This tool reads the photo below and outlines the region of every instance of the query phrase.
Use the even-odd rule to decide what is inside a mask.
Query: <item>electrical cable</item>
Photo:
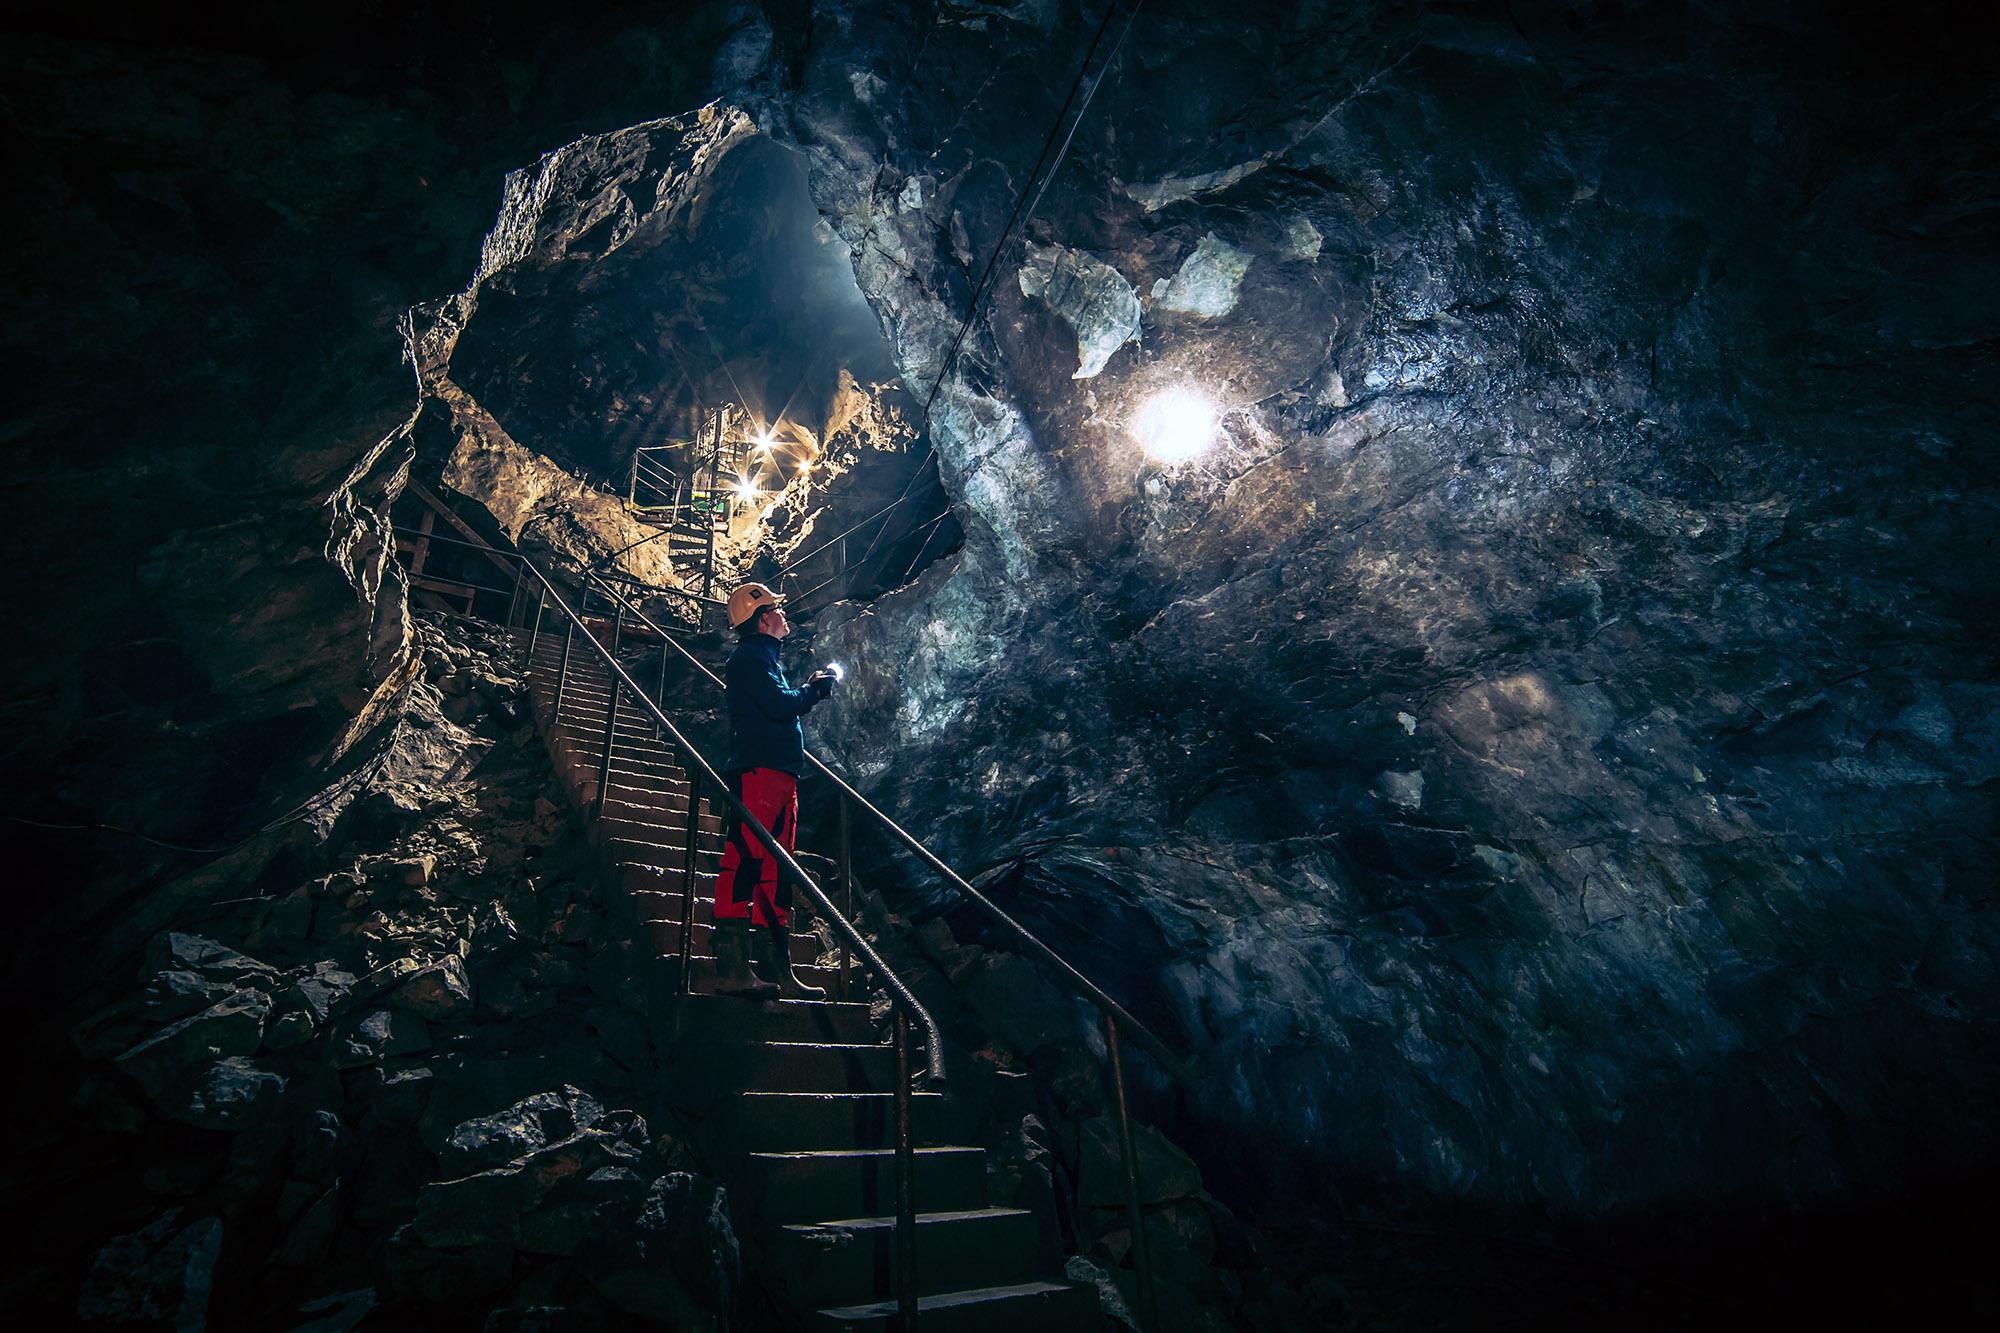
[[[1136,0],[1114,47],[1093,78],[1073,119],[1068,114],[1117,8],[1119,0],[1112,0],[1100,21],[1084,59],[1045,140],[1041,152],[973,292],[970,304],[923,406],[924,430],[930,436],[932,409],[945,381],[950,377],[966,337],[979,312],[994,273],[1018,226],[1031,218],[1065,159],[1075,133],[1106,73],[1115,62],[1145,0]],[[935,457],[935,441],[928,442],[925,455],[906,483],[899,504]],[[1066,118],[1070,125],[1052,162],[1048,158]],[[871,558],[885,531],[886,524],[863,555],[861,564]],[[1041,170],[1045,161],[1049,163],[1046,173]],[[1032,204],[1029,199],[1030,186],[1033,190]]]
[[[1061,148],[1045,174],[1042,167],[1049,159],[1068,114],[1118,6],[1116,0],[1109,4],[1028,178],[973,292],[969,307],[924,405],[923,414],[928,431],[931,410],[944,382],[949,376],[965,338],[978,313],[994,273],[1011,240],[1016,227],[1032,216],[1033,208],[1029,206],[1029,188],[1034,187],[1034,204],[1037,208],[1046,188],[1065,158],[1075,131],[1116,52],[1105,63],[1063,139]],[[1131,17],[1135,19],[1143,0],[1134,5]],[[1129,18],[1124,32],[1129,33],[1131,22]]]

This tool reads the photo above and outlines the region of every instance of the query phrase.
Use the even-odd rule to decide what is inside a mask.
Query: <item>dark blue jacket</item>
[[[769,635],[753,634],[744,639],[728,660],[725,675],[732,744],[723,772],[731,774],[757,768],[770,768],[801,776],[805,766],[802,728],[799,719],[818,702],[820,695],[810,686],[794,688],[788,684],[779,659],[779,641]]]

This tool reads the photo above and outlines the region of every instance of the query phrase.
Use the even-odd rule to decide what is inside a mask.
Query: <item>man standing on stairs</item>
[[[760,583],[740,586],[728,599],[726,615],[741,639],[726,667],[727,703],[731,726],[731,749],[723,771],[735,795],[789,853],[796,844],[798,778],[805,766],[801,717],[831,693],[835,676],[822,669],[797,688],[790,687],[780,662],[780,643],[790,633],[780,597]],[[719,992],[753,997],[822,998],[826,992],[803,982],[792,970],[790,954],[791,891],[770,851],[731,810],[726,820],[724,848],[714,910]]]

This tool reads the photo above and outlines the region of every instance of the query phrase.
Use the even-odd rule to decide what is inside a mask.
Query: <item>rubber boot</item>
[[[782,997],[786,999],[824,1000],[828,993],[822,988],[811,985],[799,977],[791,963],[789,944],[790,932],[786,926],[771,926],[757,932],[757,962],[761,975],[776,977]]]
[[[716,993],[753,999],[771,999],[780,996],[780,987],[759,977],[752,969],[750,927],[747,920],[725,920],[716,922],[712,938],[717,965]]]

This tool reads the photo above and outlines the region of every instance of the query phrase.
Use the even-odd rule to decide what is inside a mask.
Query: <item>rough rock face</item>
[[[126,929],[154,891],[323,785],[344,746],[374,725],[400,685],[411,642],[384,516],[409,463],[401,428],[414,408],[401,331],[413,305],[464,285],[495,212],[506,172],[567,141],[704,103],[713,59],[734,40],[728,7],[679,4],[583,20],[504,2],[470,17],[450,7],[372,20],[286,13],[232,19],[85,8],[8,14],[0,42],[9,116],[0,135],[14,195],[35,205],[6,211],[0,273],[9,313],[0,342],[9,370],[0,410],[12,462],[4,537],[16,623],[9,704],[20,712],[6,759],[7,810],[58,828],[13,825],[19,855],[69,886],[43,897],[48,931],[102,940],[101,965],[59,966],[30,931],[11,936],[9,985],[50,985],[63,1002],[123,965],[158,920]]]
[[[976,865],[1016,860],[1014,905],[1200,1052],[1206,1116],[1361,1177],[1453,1195],[1594,1208],[1685,1198],[1804,1198],[1944,1162],[1924,1143],[1989,1144],[2000,929],[1989,902],[2000,733],[1992,673],[1991,430],[1991,114],[1937,32],[1893,39],[1779,10],[1749,29],[1704,6],[1532,6],[1427,14],[1404,8],[1162,6],[1140,13],[1035,218],[1008,256],[930,427],[970,536],[961,555],[905,590],[823,622],[815,650],[850,665],[832,749],[922,830]],[[800,146],[917,392],[929,389],[1034,154],[1089,40],[1079,15],[1046,5],[920,15],[822,5],[806,38],[779,32],[782,77],[743,94]],[[1185,467],[1149,464],[1127,431],[1149,393],[1186,383],[1218,405],[1216,447]],[[1144,316],[1127,344],[1111,269]]]
[[[476,1328],[541,1317],[604,1327],[726,1325],[737,1298],[737,1246],[721,1186],[696,1172],[689,1143],[630,1109],[643,1094],[634,1073],[650,1063],[646,1022],[578,830],[540,790],[549,770],[498,642],[418,619],[416,672],[395,698],[394,723],[364,774],[328,790],[295,840],[281,890],[189,908],[148,943],[138,985],[75,1030],[81,1077],[77,1117],[36,1126],[10,1182],[63,1198],[9,1263],[34,1323],[59,1323],[50,1306],[73,1292],[74,1315],[92,1327],[318,1326],[311,1317]]]

